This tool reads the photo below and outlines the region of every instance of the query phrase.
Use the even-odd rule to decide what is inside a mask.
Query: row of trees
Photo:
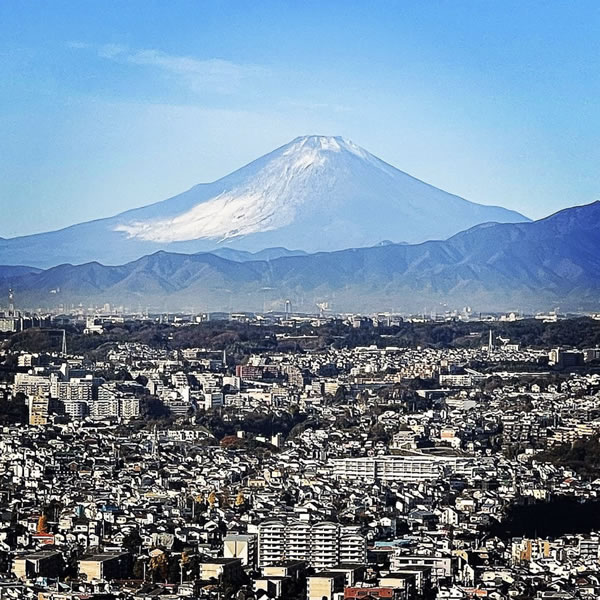
[[[265,351],[295,351],[328,347],[353,347],[372,344],[410,347],[423,346],[443,347],[456,346],[480,346],[486,343],[488,332],[491,328],[495,336],[506,337],[523,346],[533,347],[576,346],[591,347],[600,345],[600,321],[587,318],[577,318],[548,323],[533,318],[511,322],[470,322],[416,323],[404,322],[388,327],[375,327],[367,321],[359,328],[355,328],[340,320],[329,322],[316,328],[307,323],[296,329],[222,321],[207,322],[183,327],[174,327],[167,324],[132,321],[116,325],[107,325],[104,334],[97,336],[83,335],[82,329],[71,326],[66,327],[68,348],[73,352],[87,354],[103,354],[115,342],[127,341],[140,342],[157,348],[180,349],[190,347],[202,347],[218,350],[225,350],[238,362],[251,353]],[[42,329],[31,329],[7,337],[1,346],[8,349],[36,352],[54,352],[60,349],[60,341],[55,332]],[[284,332],[298,334],[295,340],[278,339],[276,334]],[[312,337],[303,339],[304,334]]]
[[[576,440],[573,444],[562,444],[553,446],[549,448],[541,453],[536,455],[536,460],[553,463],[553,464],[569,468],[586,477],[595,478],[600,476],[600,440],[596,437]]]

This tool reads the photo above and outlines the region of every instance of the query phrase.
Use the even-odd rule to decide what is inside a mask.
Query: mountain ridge
[[[285,299],[290,299],[296,309],[313,310],[316,302],[327,301],[337,310],[358,311],[387,310],[421,311],[424,305],[457,307],[476,304],[486,309],[513,310],[517,308],[548,309],[558,305],[576,310],[598,310],[600,303],[600,258],[597,251],[600,234],[600,201],[591,204],[563,210],[533,223],[496,224],[471,228],[444,241],[436,240],[411,245],[395,244],[291,256],[281,256],[272,260],[237,262],[209,253],[187,254],[160,251],[119,266],[105,266],[96,262],[79,265],[62,265],[37,273],[27,273],[13,280],[19,296],[29,307],[85,302],[137,305],[141,303],[170,310],[194,307],[206,310],[245,310],[280,309]]]

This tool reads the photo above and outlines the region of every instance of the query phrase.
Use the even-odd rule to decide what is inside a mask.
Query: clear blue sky
[[[301,134],[344,135],[392,164],[438,187],[481,203],[499,204],[537,218],[569,205],[587,203],[600,198],[600,2],[472,1],[251,1],[73,1],[30,2],[3,0],[0,4],[0,194],[2,205],[0,235],[5,237],[52,229],[154,202],[223,175]]]

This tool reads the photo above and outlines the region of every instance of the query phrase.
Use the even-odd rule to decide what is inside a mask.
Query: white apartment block
[[[14,389],[15,394],[20,392],[28,396],[32,396],[49,394],[51,385],[49,377],[22,373],[17,373],[15,376]]]
[[[89,402],[92,398],[92,388],[93,384],[91,380],[84,380],[64,382],[55,380],[53,380],[50,388],[51,397],[67,402],[68,401],[74,401]]]
[[[69,415],[70,418],[76,420],[80,420],[87,416],[88,410],[88,403],[78,400],[63,400],[65,414]]]
[[[443,374],[439,376],[439,380],[440,386],[459,387],[471,387],[473,383],[473,377],[469,374]]]
[[[423,567],[431,568],[432,572],[432,579],[437,580],[443,578],[450,577],[453,572],[453,561],[451,556],[439,555],[409,554],[405,554],[399,549],[394,552],[390,559],[390,572],[405,572],[408,570]]]
[[[286,560],[300,560],[305,561],[312,567],[316,569],[325,569],[341,563],[363,563],[366,559],[366,541],[356,527],[345,527],[336,523],[326,522],[310,523],[299,521],[267,520],[260,524],[258,530],[258,566],[263,567]]]
[[[140,416],[140,402],[139,398],[133,397],[120,397],[119,400],[120,415],[119,416],[125,420],[129,420]]]
[[[382,456],[336,459],[332,461],[334,477],[341,479],[350,479],[360,481],[388,481],[417,482],[437,479],[444,475],[448,470],[457,473],[463,473],[468,472],[471,461],[465,458],[457,457],[418,455],[400,456],[392,455],[390,456]]]
[[[119,413],[119,400],[115,397],[100,397],[90,404],[90,414],[93,419],[101,419],[111,417],[117,417]]]
[[[140,416],[140,401],[138,398],[129,396],[121,396],[104,391],[103,393],[99,393],[99,398],[90,403],[90,414],[93,419],[113,418],[121,418],[126,421]]]

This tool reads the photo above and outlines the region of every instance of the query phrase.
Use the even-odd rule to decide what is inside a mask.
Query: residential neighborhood
[[[129,341],[103,343],[102,323],[82,321],[80,339],[98,342],[93,351],[72,354],[60,339],[56,351],[27,350],[4,343],[0,395],[4,410],[0,432],[0,598],[53,600],[266,599],[344,600],[349,599],[567,599],[600,597],[600,470],[592,459],[600,433],[600,349],[524,346],[490,332],[469,346],[330,345],[322,348],[239,352],[231,346],[170,348],[164,345]],[[329,318],[349,333],[378,323],[373,317],[312,317],[316,327]],[[293,339],[288,322],[279,338]],[[203,325],[185,320],[179,327],[196,328]]]

